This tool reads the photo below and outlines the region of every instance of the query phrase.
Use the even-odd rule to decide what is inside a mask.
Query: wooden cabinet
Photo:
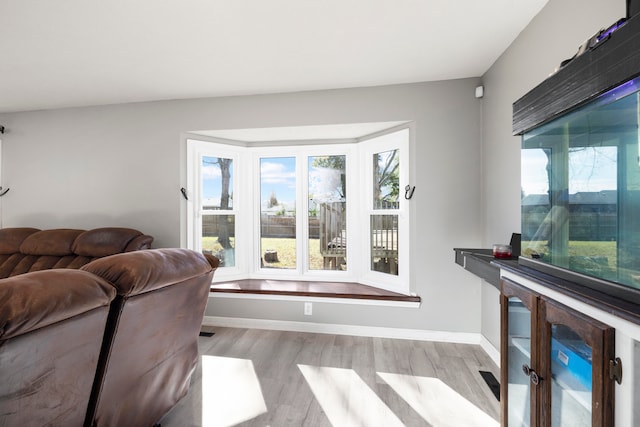
[[[613,426],[613,394],[614,380],[609,377],[610,363],[614,366],[614,332],[613,328],[503,277],[501,286],[501,425],[510,427],[531,426]]]

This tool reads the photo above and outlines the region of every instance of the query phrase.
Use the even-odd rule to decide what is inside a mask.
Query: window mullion
[[[297,211],[296,220],[296,239],[298,243],[296,246],[297,250],[297,270],[300,275],[304,275],[309,269],[309,260],[308,209],[308,160],[306,154],[298,154],[296,158],[297,171],[296,176],[297,196],[296,207]]]

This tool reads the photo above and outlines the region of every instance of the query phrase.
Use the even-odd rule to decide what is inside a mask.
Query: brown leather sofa
[[[58,268],[19,274],[0,280],[0,426],[30,425],[75,426],[152,426],[187,393],[191,376],[197,364],[198,356],[197,339],[212,279],[218,260],[187,249],[151,249],[102,257],[86,264],[80,269]],[[2,246],[7,242],[0,240],[0,267],[8,260]],[[62,258],[72,255],[57,255]]]
[[[40,230],[36,228],[8,228],[0,229],[0,278],[4,278],[33,271],[57,268],[71,268],[76,269],[98,258],[124,252],[146,249],[151,247],[153,237],[134,229],[115,227],[106,227],[86,231],[77,229],[60,229]]]

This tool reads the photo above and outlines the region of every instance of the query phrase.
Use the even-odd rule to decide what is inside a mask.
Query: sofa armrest
[[[220,261],[217,257],[211,254],[207,253],[203,253],[203,254],[211,266],[213,270],[215,270],[219,267]]]
[[[0,280],[0,340],[4,340],[27,333],[84,313],[99,307],[108,306],[115,297],[116,293],[112,285],[90,273],[76,270],[58,269],[28,273]]]
[[[110,282],[117,290],[118,295],[126,297],[147,292],[181,282],[191,278],[209,274],[213,271],[212,267],[202,254],[188,249],[171,248],[129,252],[118,254],[95,260],[80,269],[90,272]]]

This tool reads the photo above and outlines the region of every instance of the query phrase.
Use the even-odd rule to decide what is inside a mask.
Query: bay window
[[[321,281],[355,282],[379,287],[401,293],[409,293],[409,215],[408,202],[400,189],[409,182],[409,129],[405,128],[389,133],[342,143],[322,144],[296,141],[289,144],[281,143],[268,146],[264,144],[232,145],[216,141],[188,140],[188,191],[191,196],[188,202],[187,219],[188,247],[200,251],[208,251],[221,259],[221,266],[216,274],[217,281],[246,278]]]

